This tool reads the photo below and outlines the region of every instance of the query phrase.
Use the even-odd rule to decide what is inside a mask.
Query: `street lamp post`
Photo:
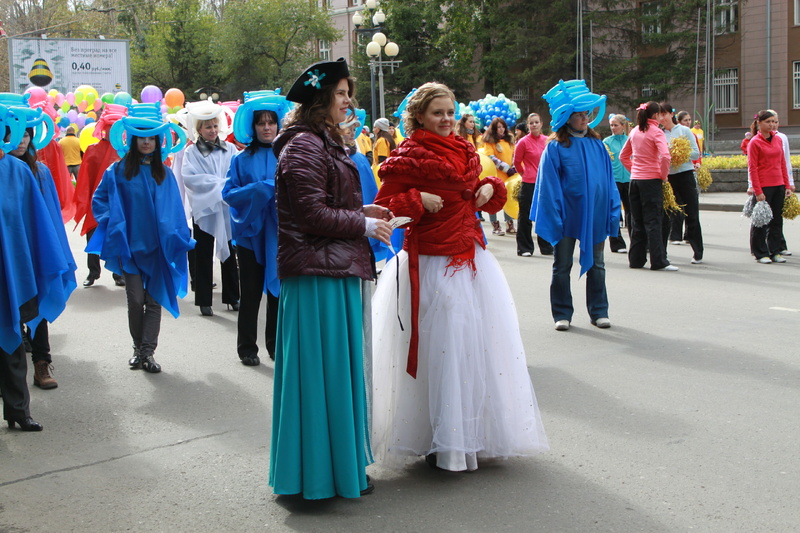
[[[367,54],[370,58],[370,79],[373,122],[377,117],[377,113],[375,93],[375,82],[376,72],[379,80],[380,106],[381,117],[385,116],[385,108],[383,78],[383,67],[390,67],[392,72],[402,61],[392,59],[399,54],[399,48],[396,43],[390,42],[382,31],[386,16],[378,6],[377,0],[366,0],[364,12],[367,18],[371,18],[371,27],[361,29],[366,17],[360,12],[355,13],[352,19],[357,34],[368,33],[372,35],[372,40],[367,44],[366,49]],[[388,60],[383,60],[381,53],[386,53]]]

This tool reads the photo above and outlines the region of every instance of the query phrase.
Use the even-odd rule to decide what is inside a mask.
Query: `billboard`
[[[129,40],[44,39],[36,38],[9,38],[10,90],[16,93],[22,93],[31,86],[39,86],[48,91],[54,89],[63,94],[74,91],[79,85],[90,85],[100,93],[130,92],[130,73]]]

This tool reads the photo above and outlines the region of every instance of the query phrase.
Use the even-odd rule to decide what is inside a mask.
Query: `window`
[[[794,61],[793,64],[793,109],[800,109],[800,61]]]
[[[528,88],[518,88],[513,91],[511,98],[512,101],[517,102],[526,102],[528,98]]]
[[[641,3],[642,15],[642,33],[646,35],[649,34],[660,34],[662,31],[661,23],[660,4],[656,2]]]
[[[350,5],[353,6],[360,6],[362,2],[362,0],[350,0]]]
[[[715,0],[715,34],[719,35],[729,33],[734,33],[738,32],[738,0]]]
[[[800,26],[800,0],[794,0],[794,25],[799,26]]]
[[[730,113],[739,111],[738,100],[738,68],[720,70],[715,73],[714,80],[714,95],[717,114],[722,113]]]
[[[329,41],[321,40],[319,42],[319,56],[322,61],[330,61],[331,53],[331,46]]]
[[[651,100],[656,99],[658,94],[655,88],[651,85],[643,85],[641,93],[642,99],[647,101]]]

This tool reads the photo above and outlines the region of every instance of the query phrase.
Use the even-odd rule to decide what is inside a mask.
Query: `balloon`
[[[55,97],[49,94],[48,94],[46,98],[48,103],[51,105],[55,105]]]
[[[83,91],[79,89],[75,91],[74,96],[74,100],[76,104],[80,104],[84,101],[85,95]]]
[[[161,100],[163,96],[162,91],[157,87],[153,85],[147,85],[142,89],[141,94],[141,101],[144,103],[150,103],[157,102]]]
[[[62,93],[57,93],[55,97],[55,103],[57,107],[61,107],[64,103],[65,101],[65,97]]]
[[[132,101],[132,96],[128,93],[123,91],[116,94],[113,101],[114,104],[126,106],[131,105]]]
[[[78,111],[82,113],[83,112],[87,109],[88,105],[88,104],[85,99],[84,101],[79,102],[77,108],[78,106]]]
[[[49,90],[48,93],[48,95],[54,97],[54,98],[59,94],[57,89],[53,89],[55,88]]]
[[[161,104],[160,108],[160,112],[163,114],[167,113],[168,112],[168,108],[166,104]]]
[[[89,117],[87,117],[85,123],[87,125],[91,124],[92,123],[96,122],[95,119],[93,119]]]
[[[93,111],[89,111],[86,115],[87,117],[92,119],[95,120],[97,119],[97,116],[95,112]]]
[[[99,99],[94,100],[93,109],[95,111],[100,111],[104,104],[105,105],[103,101]]]
[[[68,127],[70,122],[70,120],[66,115],[59,120],[58,124],[62,129]]]
[[[61,106],[61,110],[66,113],[67,112],[69,111],[71,106],[70,105],[69,103],[65,101]]]
[[[85,115],[81,114],[75,120],[75,122],[78,127],[78,128],[82,128],[85,126],[85,122],[86,118]]]
[[[66,100],[70,105],[74,105],[75,103],[75,96],[73,92],[68,92],[66,95]]]
[[[93,123],[85,126],[80,132],[79,139],[81,151],[85,152],[90,145],[98,143],[101,140],[93,136],[94,130],[97,123]]]
[[[47,100],[47,92],[43,88],[39,87],[31,87],[24,92],[30,95],[28,103],[31,105]]]
[[[506,188],[508,192],[506,204],[504,205],[503,210],[510,216],[515,219],[519,217],[519,213],[520,207],[518,201],[519,187],[520,189],[522,183],[520,174],[517,174],[510,178],[506,183]]]
[[[102,95],[100,99],[104,103],[109,104],[113,104],[115,99],[114,95],[111,93],[107,92]]]
[[[178,105],[171,108],[170,109],[170,113],[174,114],[181,110],[183,107],[182,105]]]
[[[170,88],[164,95],[164,100],[166,105],[170,108],[180,107],[184,104],[185,100],[185,96],[183,92],[179,89],[175,88]]]
[[[67,112],[67,117],[69,118],[70,122],[74,122],[78,115],[78,113],[76,110],[72,109]]]

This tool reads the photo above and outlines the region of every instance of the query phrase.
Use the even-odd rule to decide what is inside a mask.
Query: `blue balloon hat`
[[[124,157],[129,150],[133,136],[142,137],[159,137],[162,153],[162,160],[166,160],[169,154],[179,152],[186,145],[186,133],[176,124],[163,122],[159,102],[135,104],[128,106],[128,116],[121,118],[114,123],[110,130],[109,139],[112,145],[120,157]],[[173,131],[178,136],[178,142],[173,145]]]
[[[2,149],[6,152],[16,149],[23,138],[26,128],[32,128],[34,132],[31,142],[37,150],[47,145],[52,139],[55,133],[55,127],[51,118],[41,109],[34,109],[28,106],[29,94],[21,95],[13,93],[0,93],[0,106],[5,107],[5,112],[0,112],[1,115],[13,114],[13,118],[4,119],[4,123],[12,131],[8,142],[4,144]],[[21,131],[14,131],[21,125]],[[15,137],[18,132],[19,138]]]
[[[277,114],[278,120],[278,127],[281,128],[284,119],[287,113],[293,109],[295,104],[287,100],[285,96],[280,94],[280,89],[266,90],[247,92],[244,93],[244,103],[239,106],[234,116],[233,125],[233,132],[236,139],[240,142],[246,145],[251,144],[254,138],[253,123],[253,115],[255,111],[269,110],[273,111]]]
[[[597,110],[589,127],[596,127],[604,119],[606,104],[606,96],[590,92],[584,80],[572,80],[568,81],[561,80],[542,97],[549,103],[551,118],[551,129],[555,132],[568,121],[572,113]]]
[[[356,108],[355,111],[355,116],[354,116],[352,108],[349,108],[347,112],[346,119],[344,122],[340,123],[340,127],[350,127],[358,123],[362,126],[366,125],[365,124],[366,118],[366,109]],[[359,127],[354,134],[354,138],[358,138],[361,134],[363,128]]]

